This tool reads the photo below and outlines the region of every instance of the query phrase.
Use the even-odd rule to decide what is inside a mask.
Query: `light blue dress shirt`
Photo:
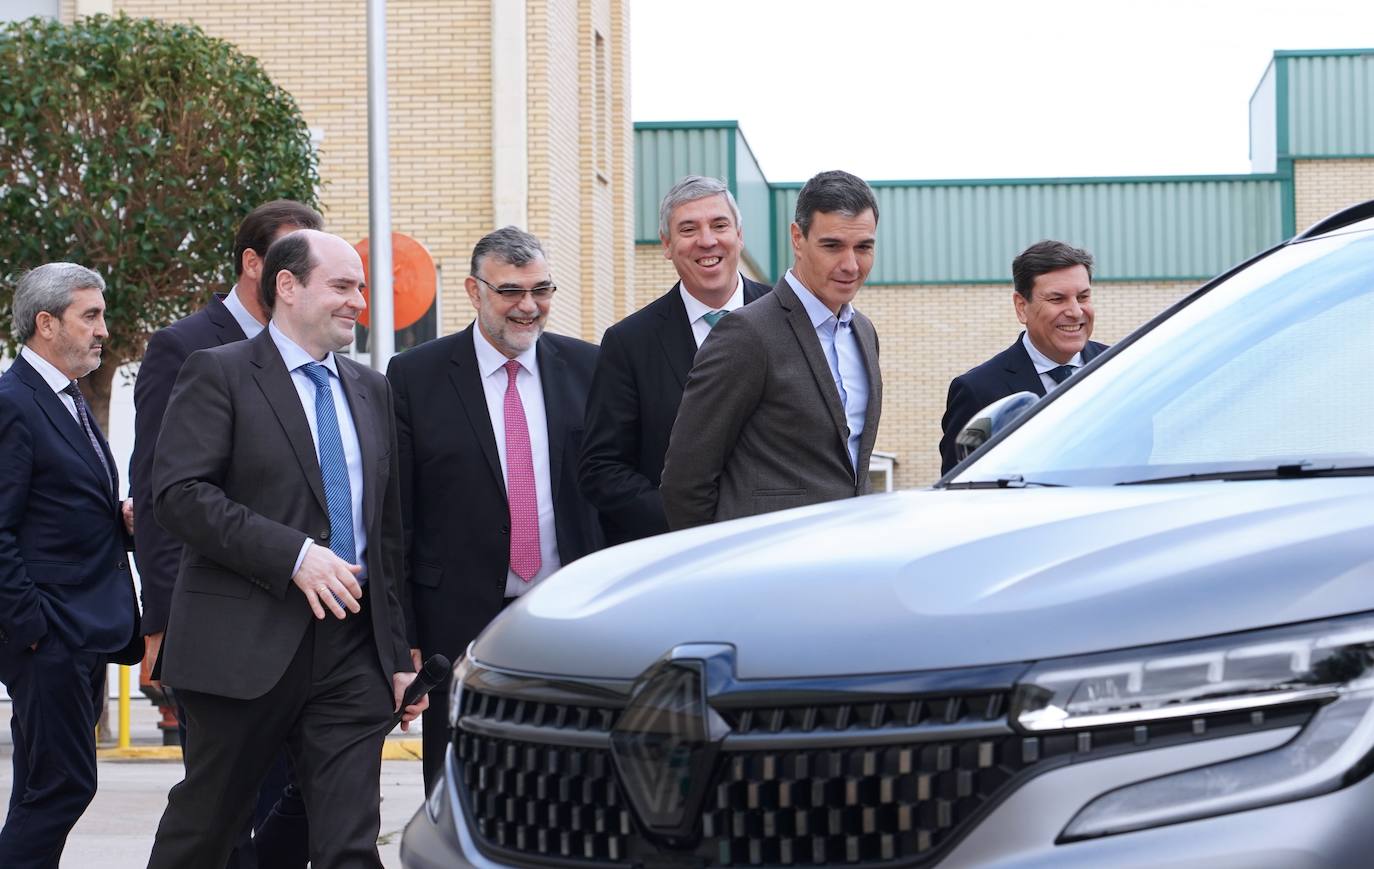
[[[853,308],[848,302],[842,305],[837,317],[799,280],[789,268],[786,279],[802,303],[815,329],[846,415],[849,432],[847,446],[856,475],[867,471],[858,468],[859,445],[864,430],[869,391],[867,372],[857,338],[852,328]]]
[[[330,353],[319,363],[331,373],[329,381],[348,471],[355,546],[359,562],[364,568],[358,579],[362,582],[366,577],[366,531],[363,519],[363,502],[364,484],[359,441],[349,405],[343,391],[334,354]],[[274,323],[269,323],[268,331],[285,364],[302,404],[316,448],[318,461],[318,433],[315,412],[316,387],[302,369],[304,365],[317,361],[282,332]],[[297,558],[292,575],[299,570],[306,553],[314,541],[308,536]]]

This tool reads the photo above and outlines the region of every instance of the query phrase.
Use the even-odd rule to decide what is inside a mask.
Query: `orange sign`
[[[437,283],[434,263],[429,253],[422,244],[406,235],[392,232],[392,245],[394,305],[393,311],[394,327],[398,331],[413,325],[430,309],[435,300]],[[364,290],[364,297],[370,302],[370,288],[372,284],[370,273],[370,240],[366,238],[354,245],[362,260],[368,288]],[[362,312],[358,321],[364,326],[370,328],[369,309]]]

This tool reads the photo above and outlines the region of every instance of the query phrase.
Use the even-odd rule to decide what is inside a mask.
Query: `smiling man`
[[[507,604],[532,589],[560,567],[599,548],[602,540],[596,514],[577,489],[576,476],[586,398],[597,356],[596,345],[544,331],[557,289],[539,239],[510,225],[486,235],[475,245],[465,286],[476,313],[475,322],[463,331],[422,345],[393,358],[388,372],[395,394],[403,511],[408,546],[410,643],[425,657],[440,652],[455,662],[478,633]],[[427,789],[441,770],[448,730],[448,687],[436,686],[423,726],[423,770]]]
[[[868,466],[881,414],[882,388],[877,335],[871,321],[852,304],[874,264],[879,207],[868,184],[847,172],[834,171],[817,174],[801,190],[790,230],[794,264],[768,295],[722,319],[697,354],[671,435],[660,489],[669,526],[675,529],[866,494],[870,489]]]
[[[310,863],[315,867],[382,867],[377,848],[381,749],[405,690],[415,676],[401,604],[402,535],[399,474],[391,393],[383,376],[338,353],[349,345],[364,302],[362,262],[352,246],[340,237],[303,228],[273,241],[262,266],[261,297],[271,322],[256,338],[193,352],[181,368],[164,417],[152,473],[157,520],[184,545],[163,647],[161,679],[176,690],[187,717],[185,779],[171,790],[150,857],[150,869],[223,866],[250,813],[259,784],[283,744],[288,748],[309,814]],[[403,710],[406,722],[422,713],[424,700]]]
[[[1044,240],[1030,246],[1013,260],[1013,302],[1018,320],[1026,327],[1012,346],[953,380],[949,388],[940,449],[943,475],[956,466],[955,438],[978,411],[997,399],[1025,390],[1044,396],[1107,347],[1090,339],[1094,320],[1091,280],[1093,257],[1086,251],[1058,241]]]
[[[671,188],[660,205],[659,232],[665,257],[672,262],[680,279],[668,292],[605,331],[587,406],[584,449],[579,476],[583,493],[598,509],[608,543],[615,544],[668,531],[659,487],[668,441],[696,353],[720,318],[766,294],[770,287],[745,278],[738,269],[743,240],[739,209],[726,184],[714,178],[687,175]]]

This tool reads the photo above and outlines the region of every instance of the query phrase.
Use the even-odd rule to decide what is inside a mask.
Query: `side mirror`
[[[954,441],[957,460],[962,461],[1020,416],[1040,399],[1034,392],[1022,391],[994,401],[975,414],[961,430]]]

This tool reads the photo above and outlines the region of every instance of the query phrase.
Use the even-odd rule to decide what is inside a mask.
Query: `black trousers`
[[[56,869],[68,835],[96,793],[97,779],[95,729],[101,706],[107,655],[69,649],[51,634],[39,641],[37,651],[20,650],[7,674],[6,685],[12,701],[13,781],[8,814],[0,834],[0,867],[7,869]]]
[[[381,745],[392,726],[393,695],[390,674],[383,674],[375,649],[367,598],[361,612],[340,621],[331,616],[311,624],[281,680],[264,696],[245,701],[186,689],[176,691],[187,715],[186,779],[171,789],[149,862],[150,869],[223,866],[253,809],[253,797],[284,742],[291,757],[310,820],[310,849],[312,869],[381,869],[378,851]]]

